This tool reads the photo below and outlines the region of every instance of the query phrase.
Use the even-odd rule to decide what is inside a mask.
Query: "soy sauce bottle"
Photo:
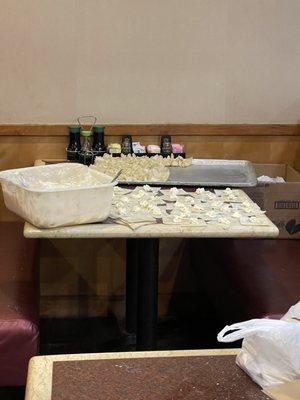
[[[81,145],[80,136],[81,130],[80,126],[70,126],[69,129],[69,144],[66,151],[67,151],[67,159],[72,162],[77,162],[79,159],[79,153],[81,149]]]
[[[133,153],[132,140],[132,136],[130,135],[125,135],[123,136],[122,137],[122,141],[121,150],[122,154],[126,155],[131,154]]]
[[[171,137],[170,135],[165,135],[161,137],[161,152],[162,156],[166,156],[164,157],[170,156],[172,152]]]
[[[94,125],[92,129],[93,134],[93,138],[92,151],[93,152],[95,156],[99,156],[103,155],[106,151],[105,143],[104,141],[105,127],[100,125]]]

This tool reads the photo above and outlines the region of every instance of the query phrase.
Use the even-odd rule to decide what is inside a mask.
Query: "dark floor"
[[[79,353],[100,352],[129,351],[135,351],[135,336],[124,332],[119,326],[115,318],[112,316],[105,318],[67,319],[45,319],[41,321],[41,354]],[[169,350],[207,348],[225,347],[216,341],[217,334],[223,326],[219,326],[213,321],[206,321],[196,322],[196,318],[192,321],[188,319],[179,321],[171,317],[160,319],[158,327],[158,337],[157,350]]]

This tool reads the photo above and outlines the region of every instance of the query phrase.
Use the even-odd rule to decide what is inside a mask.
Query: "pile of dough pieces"
[[[248,225],[256,226],[268,225],[268,221],[263,212],[258,205],[251,201],[242,191],[229,189],[209,191],[199,187],[195,192],[189,192],[175,187],[170,189],[162,189],[146,185],[142,187],[136,187],[134,190],[115,187],[112,209],[110,218],[119,223],[123,223],[133,227],[137,224],[154,223],[172,224],[172,225],[204,227],[210,224],[216,225],[228,230],[229,226]]]
[[[57,168],[55,164],[51,169],[50,166],[42,167],[35,173],[28,170],[23,172],[22,169],[16,171],[12,178],[15,183],[32,190],[45,190],[78,189],[93,186],[99,187],[99,185],[107,183],[111,180],[110,177],[104,175],[98,172],[91,170],[87,167],[80,164],[71,163],[73,164],[61,164],[62,168]]]
[[[96,157],[94,165],[89,167],[111,176],[115,176],[121,169],[122,172],[119,178],[120,181],[133,182],[165,182],[169,176],[169,167],[186,167],[192,164],[192,158],[185,159],[179,156],[175,158],[173,155],[165,158],[158,155],[151,157],[144,156],[140,157],[133,155],[122,155],[119,157],[113,157],[110,155],[106,154],[102,157]]]

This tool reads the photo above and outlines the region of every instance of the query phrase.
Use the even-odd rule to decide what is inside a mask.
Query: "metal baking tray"
[[[144,184],[159,186],[191,186],[214,187],[252,187],[257,185],[257,179],[255,169],[250,161],[242,160],[205,159],[194,159],[191,166],[183,168],[175,167],[170,167],[170,174],[168,180],[163,182],[121,181],[117,182],[121,185],[146,185]],[[66,160],[41,160],[47,164],[53,163],[66,162]]]
[[[163,182],[118,181],[120,185],[137,185],[142,184],[170,186],[193,186],[216,187],[252,187],[257,185],[257,179],[255,169],[250,161],[242,160],[203,159],[194,159],[191,166],[183,168],[175,167],[170,167],[170,174],[168,180]]]

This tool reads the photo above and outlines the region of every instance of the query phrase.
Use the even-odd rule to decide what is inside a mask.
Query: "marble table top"
[[[87,224],[74,226],[45,229],[41,229],[34,226],[29,223],[25,223],[24,230],[24,236],[27,238],[270,238],[278,236],[279,232],[278,228],[270,221],[266,215],[261,216],[263,221],[263,225],[242,225],[237,221],[231,224],[229,227],[225,228],[217,224],[210,224],[195,226],[192,225],[170,224],[155,223],[142,225],[135,229],[127,225],[123,225],[110,220],[99,223]],[[242,190],[234,190],[242,199],[250,203],[255,204]],[[45,161],[37,160],[34,165],[44,165]]]
[[[267,223],[266,225],[258,226],[240,226],[242,225],[231,226],[227,229],[213,225],[201,226],[190,226],[170,225],[156,224],[146,225],[134,230],[127,226],[114,223],[99,223],[56,228],[42,229],[36,227],[26,222],[24,226],[24,236],[27,238],[270,238],[278,236],[279,232],[277,227],[265,216]]]
[[[25,400],[51,400],[52,392],[52,385],[53,363],[56,362],[72,361],[83,360],[113,360],[130,359],[147,358],[170,357],[184,357],[215,356],[221,356],[236,355],[238,351],[237,349],[219,349],[217,350],[211,350],[167,351],[139,352],[106,353],[77,354],[69,355],[38,356],[34,357],[30,360],[27,379]]]

